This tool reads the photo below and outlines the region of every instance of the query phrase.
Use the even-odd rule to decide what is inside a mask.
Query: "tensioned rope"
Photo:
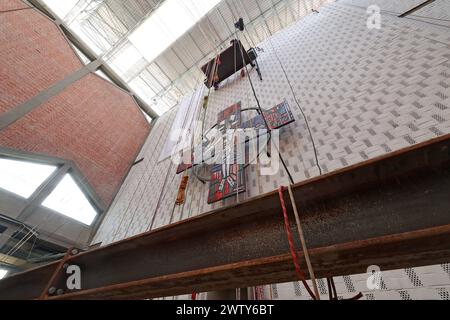
[[[305,287],[309,294],[313,300],[317,300],[317,298],[311,289],[306,281],[304,272],[300,268],[296,251],[289,222],[289,219],[283,195],[284,188],[280,187],[278,190],[280,201],[282,208],[284,220],[284,228],[288,239],[290,251],[297,275]]]
[[[252,80],[247,66],[245,62],[245,57],[241,43],[238,35],[238,31],[236,30],[235,34],[237,42],[237,46],[238,45],[240,50],[241,56],[246,73],[255,99],[259,110],[259,112],[262,116],[267,132],[268,132],[269,140],[270,142],[271,136],[271,130],[264,115],[264,110],[262,109],[260,101],[257,94]],[[280,151],[276,145],[273,146],[276,148],[281,162],[289,178],[291,184],[295,183],[291,173],[285,162],[283,157]]]
[[[266,34],[269,43],[279,64],[286,79],[295,101],[305,121],[306,126],[309,133],[312,144],[315,157],[316,166],[319,170],[321,176],[323,172],[319,161],[318,152],[313,134],[310,126],[309,121],[304,110],[301,106],[294,89],[292,83],[280,58],[274,46],[271,38],[268,34],[267,29],[266,31],[267,26],[263,29]]]

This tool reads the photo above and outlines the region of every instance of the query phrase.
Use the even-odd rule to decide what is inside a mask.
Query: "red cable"
[[[288,240],[291,254],[297,275],[301,281],[312,298],[316,301],[316,298],[313,292],[307,283],[305,279],[305,274],[301,270],[298,261],[297,253],[296,252],[292,235],[289,223],[289,218],[287,212],[283,194],[284,187],[280,187],[278,191],[283,212],[284,218],[285,230]]]

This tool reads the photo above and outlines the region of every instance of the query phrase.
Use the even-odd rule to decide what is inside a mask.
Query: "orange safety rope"
[[[297,254],[295,248],[293,239],[289,223],[289,218],[287,212],[285,203],[283,195],[284,187],[280,187],[278,191],[281,204],[283,212],[284,220],[285,231],[289,242],[290,252],[292,257],[296,272],[299,278],[305,287],[309,294],[313,300],[317,300],[317,299],[313,292],[307,283],[305,279],[305,274],[301,271],[298,260]]]

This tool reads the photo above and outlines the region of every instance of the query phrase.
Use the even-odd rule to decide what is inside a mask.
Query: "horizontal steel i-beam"
[[[318,277],[346,275],[366,272],[368,265],[378,265],[385,270],[450,262],[450,134],[397,152],[300,183],[293,187],[314,269]],[[82,290],[70,292],[50,299],[140,299],[284,282],[297,280],[284,229],[282,212],[277,192],[272,192],[235,205],[220,209],[107,246],[71,257],[68,263],[80,266],[82,273]],[[39,297],[55,270],[57,262],[43,267],[13,276],[0,282],[0,299],[33,299]],[[65,278],[62,274],[55,286],[65,288]],[[294,220],[291,215],[292,235],[297,236]],[[300,251],[301,267],[306,271],[306,264]],[[292,215],[292,205],[288,202],[288,210]],[[299,239],[295,237],[296,245],[300,248]]]

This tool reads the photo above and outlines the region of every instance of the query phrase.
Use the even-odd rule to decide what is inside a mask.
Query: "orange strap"
[[[297,275],[305,287],[312,299],[317,300],[313,292],[307,283],[305,279],[305,274],[301,271],[298,260],[297,254],[295,248],[293,239],[289,223],[289,218],[287,212],[285,203],[283,195],[284,187],[280,187],[278,191],[283,212],[285,228],[285,230],[288,240],[291,254]]]

